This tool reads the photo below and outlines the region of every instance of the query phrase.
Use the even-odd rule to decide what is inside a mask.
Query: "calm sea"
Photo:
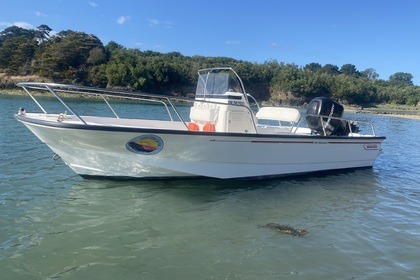
[[[420,121],[373,115],[358,115],[356,117],[374,121],[378,134],[388,136],[383,146],[384,152],[378,159],[373,168],[346,172],[260,181],[189,180],[131,181],[85,180],[76,175],[60,161],[52,161],[52,152],[13,117],[19,107],[34,108],[30,98],[0,95],[0,279],[420,279]],[[268,223],[277,223],[309,231],[305,237],[294,237],[260,226]]]

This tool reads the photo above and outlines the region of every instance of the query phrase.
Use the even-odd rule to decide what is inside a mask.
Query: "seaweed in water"
[[[306,235],[308,232],[307,230],[303,229],[296,229],[287,225],[282,225],[274,223],[268,223],[267,225],[259,226],[260,227],[273,229],[281,233],[288,234],[294,236],[302,237]]]

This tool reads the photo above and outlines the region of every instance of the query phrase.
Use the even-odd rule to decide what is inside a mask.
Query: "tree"
[[[401,72],[397,72],[389,77],[389,83],[393,85],[406,85],[410,86],[413,85],[412,78],[413,80],[413,78],[412,74],[408,73]]]
[[[321,64],[317,63],[310,63],[306,65],[305,64],[304,70],[308,70],[314,72],[321,70],[322,70],[322,68]]]
[[[22,75],[29,74],[32,60],[33,60],[37,44],[34,30],[28,30],[15,26],[11,26],[0,32],[0,69],[11,74],[18,74]]]
[[[376,94],[376,88],[373,81],[366,79],[359,78],[346,75],[338,75],[336,79],[332,88],[332,94],[333,98],[355,104],[367,104],[371,102]]]
[[[318,73],[310,72],[309,73],[305,72],[302,81],[301,91],[299,94],[304,96],[307,103],[312,99],[318,96],[331,97],[331,92],[330,87],[328,79],[328,75]]]
[[[90,85],[102,87],[106,87],[107,86],[106,69],[106,65],[104,64],[100,64],[102,65],[96,65],[89,67],[88,72],[88,80]]]
[[[121,50],[126,49],[123,46],[113,41],[110,41],[105,47],[105,49],[108,55],[112,53],[113,51],[117,50]]]
[[[322,67],[322,72],[323,72],[327,74],[338,75],[340,72],[338,66],[330,64],[327,64]]]
[[[53,30],[50,27],[44,24],[41,25],[37,27],[38,31],[36,32],[36,36],[40,43],[41,43],[49,39],[50,37],[50,32]]]
[[[345,64],[341,67],[340,72],[343,74],[347,76],[356,76],[360,73],[357,70],[356,66],[352,64]]]
[[[106,63],[107,58],[105,53],[105,49],[102,47],[95,47],[90,50],[89,53],[87,60],[87,61],[89,64],[90,65],[99,65],[105,63]]]
[[[379,76],[376,72],[376,70],[372,68],[369,68],[361,72],[360,73],[361,77],[367,78],[372,80],[376,80],[380,77]]]
[[[40,74],[46,77],[63,82],[76,82],[83,83],[87,82],[87,76],[89,64],[88,60],[91,54],[91,51],[96,48],[103,49],[102,43],[96,36],[87,34],[82,32],[77,32],[69,30],[59,32],[58,34],[42,44],[41,50],[37,57],[37,65]],[[93,62],[95,60],[91,58]]]
[[[129,50],[122,48],[117,47],[112,49],[109,60],[106,65],[106,76],[109,86],[119,86],[129,88],[133,88],[136,78],[135,69],[138,62],[140,51],[133,49]]]
[[[14,26],[12,26],[5,29],[1,32],[0,33],[0,44],[4,41],[9,39],[18,37],[22,36],[29,37],[33,37],[34,33],[34,31],[32,30],[28,30],[20,27]]]

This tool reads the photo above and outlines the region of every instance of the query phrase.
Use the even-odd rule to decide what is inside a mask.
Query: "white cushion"
[[[191,107],[190,114],[190,119],[195,121],[204,122],[213,122],[215,119],[216,114],[216,110],[212,108],[203,108]]]
[[[275,107],[261,107],[255,116],[259,119],[271,120],[282,121],[293,122],[295,123],[299,121],[300,117],[300,113],[297,109],[293,108]]]

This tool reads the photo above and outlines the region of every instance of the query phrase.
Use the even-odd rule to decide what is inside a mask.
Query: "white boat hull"
[[[112,127],[41,121],[37,121],[27,116],[17,116],[18,120],[25,124],[40,140],[46,144],[76,173],[83,176],[127,177],[136,178],[189,177],[233,178],[266,177],[330,170],[366,167],[371,167],[381,150],[381,144],[384,138],[378,137],[337,137],[290,135],[275,135],[201,132],[193,132],[186,130],[176,130],[149,128]],[[147,140],[153,141],[153,152],[131,150],[128,144]]]

